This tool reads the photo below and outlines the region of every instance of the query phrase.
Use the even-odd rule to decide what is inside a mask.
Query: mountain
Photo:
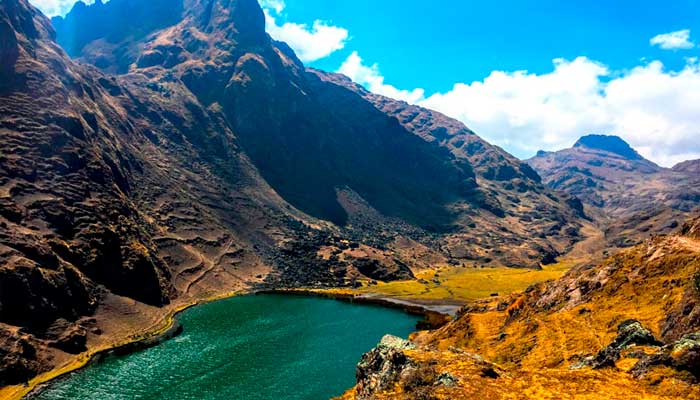
[[[356,387],[344,395],[344,399],[505,398],[580,398],[625,399],[700,398],[700,358],[700,304],[697,300],[700,292],[698,266],[700,262],[700,218],[688,222],[677,234],[656,237],[616,255],[595,266],[582,266],[572,270],[559,280],[536,285],[524,292],[500,299],[488,299],[466,306],[456,320],[437,330],[414,335],[409,342],[386,336],[377,348],[363,356],[358,366]]]
[[[672,168],[674,171],[686,173],[691,174],[700,174],[700,160],[691,160],[689,161],[682,162],[676,165]]]
[[[616,246],[629,246],[637,243],[652,234],[672,232],[686,217],[687,213],[700,213],[700,175],[694,172],[691,162],[671,169],[663,168],[644,158],[619,137],[611,136],[592,135],[581,138],[572,148],[554,152],[540,152],[527,162],[543,177],[543,181],[551,188],[565,192],[580,199],[587,207],[586,214],[595,219],[606,234],[608,242]]]
[[[48,20],[25,0],[3,0],[0,7],[0,253],[0,386],[22,383],[36,374],[77,360],[77,354],[121,343],[160,325],[174,310],[207,298],[264,288],[351,286],[358,280],[412,279],[414,271],[442,263],[503,265],[536,268],[567,252],[582,236],[581,203],[546,187],[532,168],[486,142],[458,122],[434,112],[370,94],[341,76],[306,69],[286,44],[273,41],[265,32],[264,14],[255,0],[114,0],[86,5],[79,2],[65,19]]]

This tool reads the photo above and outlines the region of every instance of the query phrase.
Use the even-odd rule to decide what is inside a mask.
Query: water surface
[[[414,329],[418,318],[396,310],[372,306],[351,304],[322,298],[273,295],[259,295],[233,298],[192,308],[180,315],[178,319],[185,329],[183,334],[156,347],[125,356],[108,358],[52,385],[33,398],[44,400],[173,399],[226,399],[239,400],[326,399],[339,395],[354,384],[355,367],[362,354],[372,348],[386,332],[406,338]]]

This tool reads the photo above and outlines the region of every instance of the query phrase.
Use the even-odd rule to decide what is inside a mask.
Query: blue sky
[[[308,65],[326,70],[343,72],[372,91],[435,109],[462,121],[488,140],[523,158],[531,156],[539,149],[553,150],[570,146],[579,136],[590,133],[619,134],[650,159],[667,166],[686,159],[700,158],[700,101],[700,5],[699,0],[652,1],[648,0],[578,0],[482,1],[462,0],[422,1],[414,0],[260,0],[268,17],[268,31],[273,37],[288,42]],[[50,14],[64,13],[75,0],[30,0]]]
[[[364,0],[342,1],[316,0],[286,0],[285,16],[288,21],[310,23],[319,18],[347,29],[351,38],[344,50],[311,64],[327,70],[334,70],[353,50],[357,50],[369,62],[379,64],[382,72],[396,87],[412,87],[420,85],[430,92],[449,90],[455,82],[482,80],[494,70],[512,71],[524,69],[536,73],[550,72],[554,58],[573,59],[580,56],[602,61],[615,70],[638,66],[641,59],[660,59],[670,67],[681,68],[685,63],[684,57],[700,52],[666,51],[649,45],[649,39],[658,34],[686,29],[697,31],[700,42],[700,3],[694,0],[652,1],[606,0],[546,0],[530,1],[500,0],[478,1],[471,0],[437,1],[413,0]]]

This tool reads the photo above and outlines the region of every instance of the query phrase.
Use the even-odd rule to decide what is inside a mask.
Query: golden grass
[[[617,368],[599,370],[570,368],[586,357],[597,353],[614,339],[619,324],[626,319],[637,319],[658,337],[670,313],[683,308],[685,294],[700,266],[700,242],[687,238],[670,237],[657,239],[620,253],[592,269],[583,268],[555,283],[539,286],[530,291],[510,297],[510,306],[505,309],[475,310],[435,331],[414,333],[411,338],[418,348],[404,353],[421,365],[433,365],[438,373],[448,372],[458,380],[454,387],[431,387],[428,391],[433,398],[442,399],[462,398],[497,399],[700,399],[700,387],[691,383],[682,373],[667,367],[654,368],[638,381],[626,372],[639,360],[624,358],[618,361]],[[477,285],[503,288],[499,294],[506,295],[513,287],[498,281],[501,276],[517,280],[513,285],[525,286],[531,278],[525,271],[486,270],[455,272],[438,273],[445,283],[439,286],[460,289],[459,296],[480,296],[485,290]],[[494,363],[503,372],[498,379],[484,378],[478,365],[467,353],[477,354]],[[442,295],[438,288],[425,293],[415,293],[415,286],[405,286],[399,291],[396,283],[389,292],[425,296]],[[378,399],[394,399],[415,398],[402,393],[403,387],[372,397]],[[532,276],[563,273],[566,265],[559,265]],[[632,350],[653,353],[656,349],[639,345]],[[342,399],[355,399],[354,391],[348,391]],[[585,295],[576,292],[582,288],[588,288]]]
[[[485,298],[495,295],[507,295],[522,291],[533,284],[558,279],[573,266],[573,262],[563,262],[558,264],[545,267],[541,270],[535,270],[504,268],[465,268],[446,266],[437,267],[436,269],[423,271],[416,274],[417,280],[385,283],[358,288],[353,292],[361,294],[377,294],[399,298],[417,300],[438,300],[469,301]]]

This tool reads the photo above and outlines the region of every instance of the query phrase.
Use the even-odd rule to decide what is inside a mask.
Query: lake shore
[[[352,303],[373,305],[401,310],[412,315],[422,316],[424,320],[418,323],[416,330],[433,329],[443,325],[450,321],[461,307],[461,304],[450,304],[455,302],[427,301],[423,302],[394,298],[382,295],[364,294],[360,295],[344,291],[343,289],[320,289],[302,288],[296,289],[254,290],[248,291],[227,293],[174,306],[169,310],[164,310],[166,314],[162,320],[125,340],[115,341],[105,345],[93,348],[72,358],[61,366],[41,374],[35,377],[25,385],[8,386],[0,389],[0,398],[10,400],[20,400],[40,390],[45,386],[72,373],[80,370],[111,355],[124,355],[157,345],[176,336],[181,332],[181,328],[177,322],[177,315],[193,307],[237,296],[264,294],[275,294],[322,297]]]
[[[172,306],[170,310],[164,309],[165,316],[157,323],[126,339],[114,341],[102,346],[96,347],[75,356],[61,366],[38,375],[24,385],[17,385],[0,388],[0,399],[7,400],[20,400],[30,395],[44,386],[71,373],[78,371],[107,356],[114,354],[125,354],[154,346],[179,334],[180,328],[176,319],[177,315],[193,307],[204,304],[246,294],[246,292],[231,292]]]

